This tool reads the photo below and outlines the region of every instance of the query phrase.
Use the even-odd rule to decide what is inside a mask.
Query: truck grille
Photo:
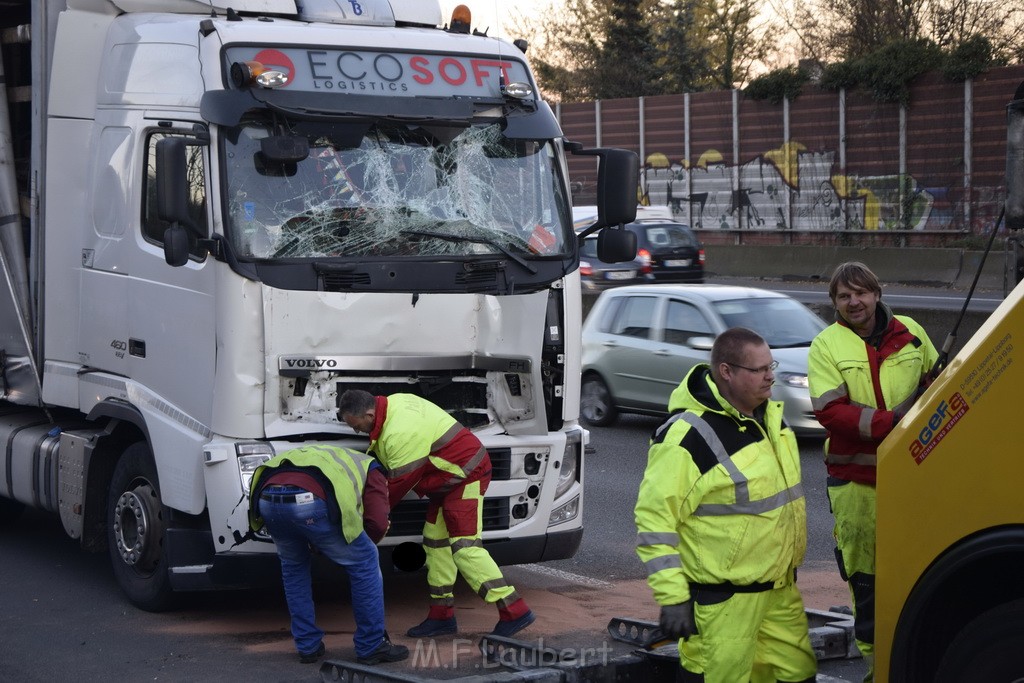
[[[428,501],[424,500],[405,500],[401,502],[391,511],[389,536],[417,536],[421,534],[425,523]],[[509,529],[509,503],[508,498],[484,498],[483,505],[482,523],[483,531],[504,530]]]

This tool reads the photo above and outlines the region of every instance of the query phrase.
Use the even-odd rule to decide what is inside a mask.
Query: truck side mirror
[[[190,221],[187,208],[186,161],[186,142],[180,137],[168,137],[158,141],[156,145],[156,193],[158,218],[169,223],[182,223]]]
[[[180,267],[185,265],[188,261],[190,247],[188,234],[185,228],[178,223],[171,223],[173,224],[164,231],[163,241],[165,260],[168,265],[175,267]]]
[[[635,220],[637,208],[637,190],[639,186],[639,159],[637,154],[629,150],[617,149],[608,149],[600,158],[598,177],[598,213],[606,225],[621,225]]]
[[[637,245],[637,235],[631,231],[623,228],[615,228],[607,227],[599,233],[597,245],[598,258],[605,263],[612,263],[630,261],[636,257]]]
[[[603,227],[621,225],[635,220],[637,204],[637,190],[639,186],[639,157],[632,151],[621,149],[604,148],[582,149],[577,144],[569,143],[565,147],[574,155],[598,156],[599,160],[597,190],[597,222],[579,234],[580,239]]]

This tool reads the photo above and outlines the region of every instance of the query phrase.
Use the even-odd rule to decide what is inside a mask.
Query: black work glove
[[[689,600],[680,604],[662,606],[659,619],[659,626],[664,635],[675,639],[686,638],[697,633],[694,614],[693,601]]]

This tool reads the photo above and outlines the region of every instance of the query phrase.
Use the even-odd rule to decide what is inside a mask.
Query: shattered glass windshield
[[[505,138],[499,124],[463,126],[426,126],[383,122],[296,122],[286,131],[257,122],[244,123],[228,132],[225,143],[227,232],[238,256],[243,259],[349,258],[414,257],[421,258],[504,254],[520,261],[541,256],[563,257],[572,251],[572,231],[567,200],[552,142]],[[267,156],[260,145],[266,137],[286,136],[301,150],[308,141],[309,155],[296,161]]]

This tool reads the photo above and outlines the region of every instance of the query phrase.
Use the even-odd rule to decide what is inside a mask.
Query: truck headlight
[[[250,489],[252,477],[257,468],[273,458],[275,454],[272,444],[264,442],[249,442],[245,443],[235,443],[237,462],[244,491],[247,496]]]
[[[582,448],[582,432],[578,431],[568,432],[565,449],[559,470],[559,476],[555,491],[555,500],[566,493],[577,479],[580,467],[580,456]]]

